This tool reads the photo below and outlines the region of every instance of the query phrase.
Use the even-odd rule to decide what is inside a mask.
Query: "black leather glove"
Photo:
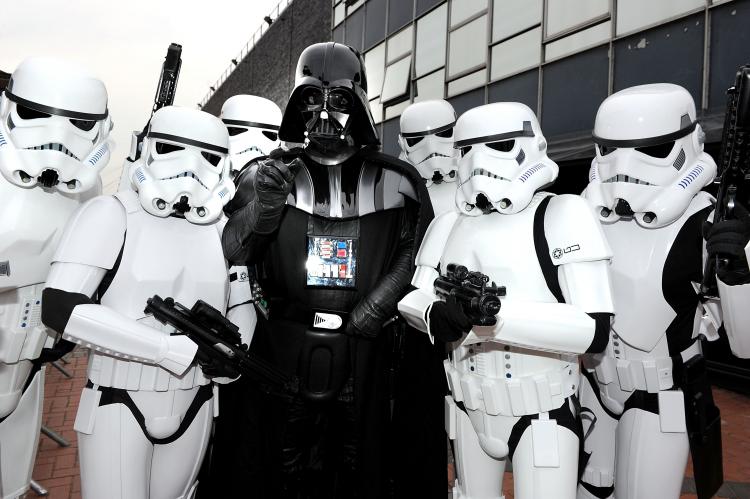
[[[257,219],[253,228],[254,232],[261,234],[268,234],[275,231],[278,226],[286,201],[293,187],[296,174],[304,164],[301,159],[296,158],[288,164],[276,159],[268,159],[259,163],[254,183],[256,197],[254,201],[257,211]]]
[[[743,205],[736,203],[734,210],[735,218],[715,223],[709,228],[706,240],[706,248],[709,258],[720,258],[728,260],[728,264],[717,269],[717,275],[725,284],[734,285],[750,282],[750,271],[744,249],[750,240],[750,213]]]
[[[223,377],[233,379],[238,377],[240,373],[235,369],[227,364],[216,358],[201,355],[197,355],[197,360],[205,376],[210,378]]]
[[[429,313],[429,317],[430,331],[434,337],[446,342],[456,341],[472,329],[472,321],[465,313],[460,303],[452,296],[448,296],[445,301],[437,301],[433,303]]]

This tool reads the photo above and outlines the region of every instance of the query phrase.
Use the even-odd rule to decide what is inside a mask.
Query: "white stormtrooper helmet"
[[[235,95],[226,100],[222,107],[220,116],[229,131],[229,153],[232,175],[236,175],[246,164],[256,157],[268,155],[272,151],[280,146],[278,133],[282,118],[282,113],[280,109],[274,102],[261,97],[250,95]]]
[[[146,211],[154,216],[165,217],[174,214],[183,215],[190,223],[203,224],[213,222],[221,216],[223,207],[234,194],[234,185],[231,179],[228,155],[229,136],[226,128],[220,119],[205,112],[181,107],[167,106],[154,113],[144,141],[140,158],[131,165],[129,175],[133,187],[138,193],[141,204]]]
[[[653,228],[665,226],[677,219],[687,208],[693,197],[716,176],[716,165],[710,156],[703,151],[704,134],[696,119],[695,104],[689,92],[680,86],[672,84],[648,84],[629,88],[613,94],[602,103],[597,113],[594,130],[596,154],[591,166],[586,196],[597,207],[601,221],[612,222],[622,217],[633,217],[640,226]]]
[[[112,124],[107,107],[107,92],[103,83],[76,66],[61,60],[49,58],[28,58],[17,67],[0,99],[0,173],[10,182],[21,187],[31,188],[37,186],[74,194],[101,187],[99,175],[108,162],[113,143],[108,139]]]
[[[402,152],[400,159],[406,160],[416,167],[422,177],[426,179],[428,184],[455,181],[457,164],[460,155],[458,150],[454,149],[453,131],[456,121],[456,115],[452,106],[445,100],[439,99],[419,102],[411,105],[405,109],[400,118],[400,129],[399,142]]]
[[[459,188],[455,200],[460,211],[472,215],[479,215],[494,209],[505,214],[512,214],[524,209],[538,190],[552,183],[557,178],[558,166],[546,156],[547,145],[534,112],[524,104],[512,102],[503,102],[480,106],[466,112],[458,119],[455,130],[455,146],[461,153],[458,169]]]

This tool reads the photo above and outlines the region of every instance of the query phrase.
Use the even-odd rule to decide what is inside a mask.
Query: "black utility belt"
[[[310,329],[315,330],[337,332],[344,332],[349,319],[350,314],[347,312],[334,311],[321,309],[304,309],[290,305],[286,306],[273,302],[271,309],[269,318],[271,321],[278,320],[286,320],[303,324]]]

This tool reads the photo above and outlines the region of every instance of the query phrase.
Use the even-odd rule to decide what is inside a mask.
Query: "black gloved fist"
[[[257,171],[254,182],[255,192],[258,200],[264,208],[279,208],[283,207],[294,183],[294,178],[303,165],[302,159],[296,158],[287,164],[280,160],[270,158],[260,162]]]
[[[218,359],[213,358],[207,359],[199,358],[198,362],[204,375],[209,378],[224,377],[232,379],[236,378],[240,375],[238,371],[226,363],[222,362]]]
[[[718,258],[727,260],[729,264],[720,266],[717,270],[717,276],[725,283],[731,285],[742,284],[750,281],[750,271],[744,249],[750,240],[750,213],[741,203],[736,203],[733,211],[735,218],[715,223],[710,227],[706,236],[706,248],[709,258]]]
[[[430,331],[434,337],[446,342],[451,342],[460,339],[463,335],[471,330],[473,325],[470,317],[466,315],[460,303],[452,296],[448,296],[445,301],[437,301],[433,303],[429,313],[429,319]]]

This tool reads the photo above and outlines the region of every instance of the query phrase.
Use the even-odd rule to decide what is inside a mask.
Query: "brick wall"
[[[314,43],[329,41],[332,10],[330,0],[294,0],[272,25],[251,51],[239,64],[235,70],[214,94],[203,109],[217,116],[225,100],[233,95],[240,94],[253,94],[271,99],[284,109],[292,88],[297,60],[303,49]]]

